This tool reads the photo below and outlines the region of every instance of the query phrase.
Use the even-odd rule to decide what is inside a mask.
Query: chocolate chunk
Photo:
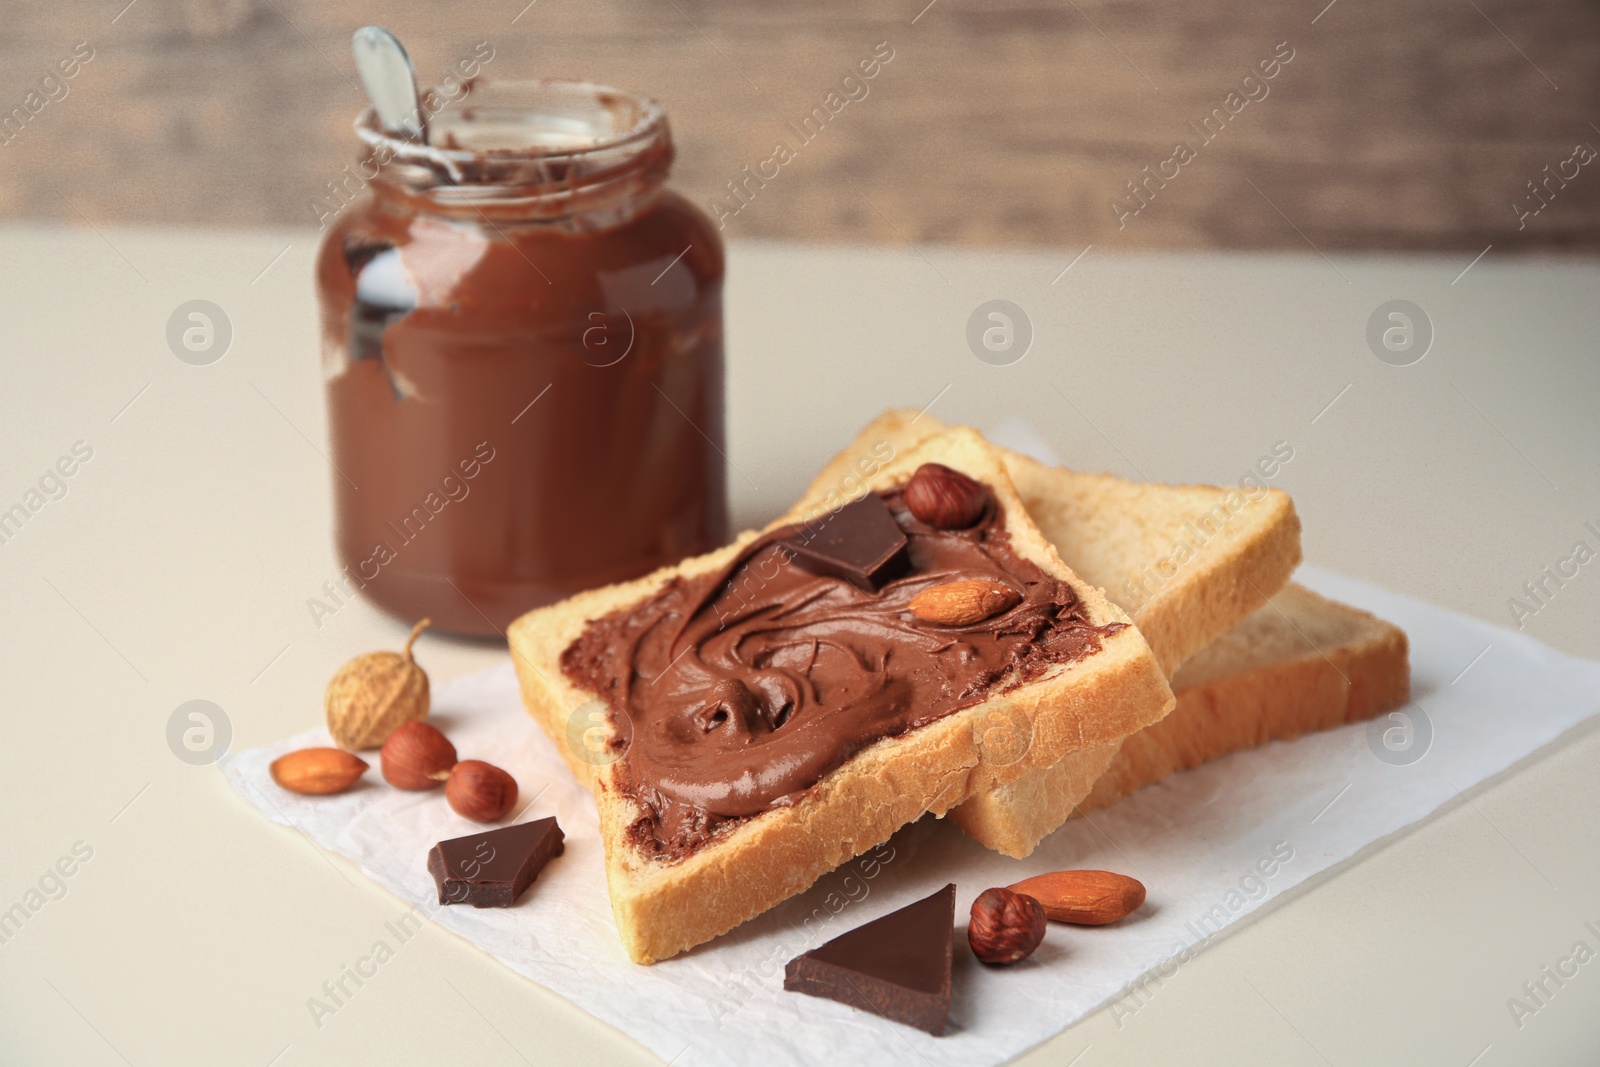
[[[471,904],[476,907],[510,907],[551,858],[562,853],[564,836],[553,817],[438,842],[429,852],[427,866],[438,887],[440,904]]]
[[[930,896],[848,932],[788,962],[783,988],[837,1001],[942,1036],[950,1006],[955,889],[953,882]]]
[[[899,574],[907,564],[907,537],[877,493],[869,493],[824,517],[814,525],[808,525],[782,543],[798,556],[803,566],[815,573],[841,578],[868,592],[874,592],[882,583]]]

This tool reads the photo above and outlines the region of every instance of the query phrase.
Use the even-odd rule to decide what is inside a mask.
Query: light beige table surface
[[[0,511],[20,501],[75,444],[93,453],[0,549],[4,742],[0,912],[44,884],[51,895],[0,943],[0,1064],[645,1063],[636,1045],[441,931],[426,927],[319,1028],[306,1003],[407,909],[395,898],[244,805],[211,767],[186,765],[168,748],[167,720],[182,702],[205,698],[225,710],[235,747],[262,744],[318,722],[325,679],[349,655],[399,643],[404,627],[355,602],[316,624],[306,603],[336,571],[329,540],[329,482],[309,272],[314,234],[0,230],[5,357],[0,403]],[[1600,528],[1600,268],[1575,262],[1414,260],[1290,257],[1118,258],[1074,249],[1027,255],[736,246],[729,257],[730,477],[737,517],[752,523],[773,514],[859,425],[887,404],[929,405],[942,419],[990,424],[1022,415],[1073,465],[1162,480],[1235,481],[1281,440],[1295,452],[1275,482],[1296,496],[1308,559],[1495,622],[1512,623],[1508,602]],[[1600,1042],[1600,962],[1584,966],[1518,1027],[1506,1003],[1600,924],[1600,739],[1587,732],[1248,924],[1189,963],[1131,1018],[1104,1011],[1022,1059],[1031,1064],[1590,1063]],[[1589,562],[1525,619],[1526,631],[1575,654],[1600,656],[1600,562]],[[1010,367],[979,362],[964,340],[969,313],[990,297],[1018,303],[1034,325],[1031,351]],[[1396,297],[1420,304],[1435,326],[1431,351],[1411,367],[1380,363],[1365,340],[1369,314]],[[165,341],[168,315],[191,298],[223,307],[234,334],[227,355],[207,367],[180,362]],[[436,682],[498,662],[495,647],[425,636],[418,651]]]

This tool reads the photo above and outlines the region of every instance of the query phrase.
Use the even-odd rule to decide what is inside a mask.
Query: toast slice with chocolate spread
[[[727,547],[631,582],[597,589],[522,616],[508,634],[525,704],[596,798],[614,915],[625,950],[638,963],[659,961],[719,935],[803,890],[829,870],[888,839],[901,826],[1086,750],[1116,743],[1164,716],[1174,703],[1158,660],[1128,617],[1067,567],[1033,523],[998,453],[975,432],[957,427],[853,470],[849,492],[821,491],[766,529],[743,534]],[[938,465],[932,498],[909,485],[925,463]]]
[[[1130,615],[1169,676],[1191,657],[1251,614],[1284,586],[1301,559],[1299,522],[1289,495],[1261,484],[1235,487],[1151,485],[1051,466],[998,448],[1020,496],[1039,529],[1072,569]],[[1080,749],[1062,761],[981,791],[951,812],[958,824],[987,847],[1018,858],[1030,854],[1044,836],[1063,824],[1117,754],[1117,744]],[[859,471],[945,430],[934,416],[899,410],[880,415],[825,467],[809,488],[808,499],[848,490]]]

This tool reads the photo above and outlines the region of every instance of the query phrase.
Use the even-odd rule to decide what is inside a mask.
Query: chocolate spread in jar
[[[1035,680],[1053,667],[1098,652],[1101,639],[1123,625],[1093,626],[1072,587],[1016,554],[995,501],[974,528],[938,530],[915,520],[895,490],[879,494],[906,537],[907,571],[875,591],[810,570],[784,543],[804,534],[803,527],[786,527],[762,535],[717,573],[672,581],[645,602],[592,621],[561,657],[565,676],[608,702],[619,743],[622,787],[646,813],[631,831],[645,853],[671,860],[691,854],[726,824],[792,802],[857,751],[877,740],[905,733],[988,698],[1000,685],[1008,689]],[[912,597],[931,586],[970,577],[1000,581],[1023,595],[1017,607],[968,627],[942,627],[919,621],[907,609]]]
[[[654,104],[615,91],[569,83],[475,86],[467,107],[434,118],[434,146],[396,145],[364,119],[357,130],[374,150],[365,198],[344,208],[327,228],[318,265],[338,549],[350,582],[386,611],[458,632],[496,634],[523,612],[591,587],[632,578],[726,541],[723,441],[722,248],[714,223],[663,185],[674,153],[664,117]]]

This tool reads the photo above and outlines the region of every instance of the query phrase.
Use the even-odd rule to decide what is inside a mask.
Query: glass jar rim
[[[540,183],[563,166],[579,171],[607,170],[668,137],[665,111],[656,100],[602,84],[560,79],[493,79],[481,77],[464,80],[465,94],[429,110],[429,143],[423,144],[390,133],[379,124],[374,107],[365,108],[354,122],[356,134],[386,167],[391,161],[428,171],[452,184],[516,185]],[[520,125],[529,135],[521,141],[505,132]],[[487,131],[499,129],[499,142]]]

